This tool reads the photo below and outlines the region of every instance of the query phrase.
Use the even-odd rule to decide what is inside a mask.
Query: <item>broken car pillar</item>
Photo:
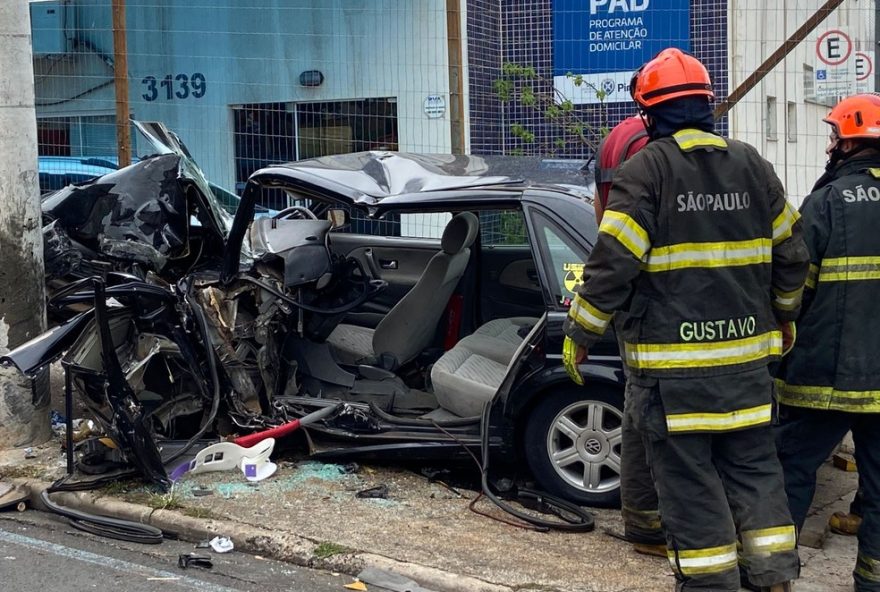
[[[38,185],[37,137],[29,9],[28,2],[0,2],[0,115],[0,355],[43,332],[46,328],[40,203]],[[13,367],[0,367],[0,449],[40,443],[49,438],[48,397],[48,369],[34,382],[24,377]]]

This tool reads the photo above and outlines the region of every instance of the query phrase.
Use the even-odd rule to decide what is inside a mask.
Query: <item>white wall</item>
[[[842,4],[757,85],[731,112],[730,136],[753,144],[775,167],[786,188],[789,199],[796,204],[800,204],[824,169],[826,158],[824,153],[829,129],[821,120],[829,112],[829,106],[806,100],[804,90],[804,64],[817,68],[821,67],[815,53],[817,39],[823,31],[842,28],[856,40],[856,48],[873,55],[874,3],[863,0],[845,0]],[[801,0],[730,0],[729,38],[730,92],[734,89],[783,43],[785,39],[806,21],[823,2]],[[776,97],[776,140],[769,138],[767,132],[767,97]],[[794,126],[788,115],[787,102],[794,102]]]
[[[429,119],[422,110],[426,95],[439,94],[449,101],[445,8],[444,0],[264,0],[257,4],[249,0],[227,0],[216,7],[212,2],[129,0],[127,6],[130,92],[132,111],[136,119],[159,120],[180,134],[211,180],[230,189],[234,184],[232,119],[231,104],[318,101],[389,97],[397,97],[399,150],[423,152],[450,152],[449,109],[443,118]],[[207,80],[207,91],[202,99],[166,99],[163,89],[156,101],[144,101],[143,77],[201,73]],[[97,6],[90,0],[76,0],[79,29],[112,55],[108,5]],[[114,111],[111,86],[77,100],[41,109],[40,115]],[[307,88],[298,84],[301,71],[319,69],[326,79],[319,88]]]

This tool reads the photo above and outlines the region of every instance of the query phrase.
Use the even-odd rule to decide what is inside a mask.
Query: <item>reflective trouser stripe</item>
[[[772,241],[766,238],[759,238],[744,241],[679,243],[660,247],[654,247],[649,253],[646,261],[642,266],[643,270],[649,272],[661,272],[689,268],[709,268],[730,267],[772,263]]]
[[[772,223],[772,240],[774,246],[779,244],[791,236],[793,226],[800,217],[796,209],[787,202],[786,202],[782,212],[776,217]]]
[[[772,404],[766,404],[749,408],[721,413],[706,413],[666,414],[667,429],[671,433],[698,431],[728,431],[761,425],[769,423],[772,418]]]
[[[830,258],[822,260],[818,275],[818,282],[849,281],[857,281],[876,280],[880,279],[880,257],[868,256],[850,257]]]
[[[689,550],[668,550],[667,555],[673,570],[685,576],[720,573],[737,567],[737,556],[736,543],[733,544],[709,548]]]
[[[601,335],[604,333],[612,315],[601,311],[593,306],[579,295],[576,295],[570,306],[568,316],[578,325],[588,331]]]
[[[673,137],[682,151],[687,151],[702,147],[709,147],[725,149],[729,146],[723,137],[696,129],[692,128],[687,128],[674,133]]]
[[[880,582],[880,560],[868,556],[861,552],[858,553],[855,573],[867,580],[871,582]]]
[[[880,412],[880,390],[850,391],[838,390],[831,386],[791,385],[777,379],[777,389],[780,402],[790,405],[824,410],[831,409],[843,411],[863,413],[873,413]]]
[[[637,258],[641,260],[651,247],[650,240],[647,231],[632,218],[626,214],[612,210],[606,210],[599,228],[599,232],[612,236]]]
[[[773,291],[774,295],[773,306],[778,309],[788,311],[796,309],[800,305],[803,291],[803,286],[796,290],[788,292],[781,291],[774,288]]]
[[[746,363],[764,359],[771,356],[780,356],[782,348],[781,332],[775,330],[747,338],[717,342],[680,343],[666,344],[637,344],[625,343],[626,362],[630,367],[638,369],[658,369],[706,368]]]
[[[791,525],[746,531],[741,532],[743,548],[743,552],[748,555],[753,555],[770,554],[776,552],[790,551],[796,548],[797,541],[795,527]]]
[[[807,277],[805,282],[805,286],[815,290],[818,279],[819,273],[819,267],[814,264],[810,264]]]
[[[655,510],[637,510],[624,505],[622,511],[625,521],[635,526],[648,530],[661,530],[661,520],[659,511]]]

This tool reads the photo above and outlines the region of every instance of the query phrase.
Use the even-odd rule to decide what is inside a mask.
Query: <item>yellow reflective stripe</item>
[[[875,178],[880,178],[880,168],[869,168],[868,170],[869,174]]]
[[[642,344],[625,343],[626,362],[631,367],[641,369],[669,369],[711,367],[739,364],[763,359],[769,356],[781,356],[782,342],[781,331],[776,330],[742,339],[714,342],[659,344],[652,343]]]
[[[695,550],[668,550],[667,556],[673,569],[683,575],[690,576],[702,574],[718,573],[737,568],[737,555],[736,544],[722,546]]]
[[[805,286],[812,289],[815,289],[819,274],[819,267],[814,264],[810,264],[808,274],[805,282]]]
[[[764,405],[722,413],[704,413],[670,414],[666,415],[667,430],[671,433],[697,431],[726,431],[745,428],[770,423],[772,416],[772,407],[769,403]]]
[[[880,582],[880,560],[870,557],[859,551],[857,558],[857,563],[855,571],[857,573],[864,578],[872,582]]]
[[[672,135],[682,151],[687,151],[702,147],[712,147],[725,149],[729,146],[723,137],[696,129],[689,128],[678,131]]]
[[[789,292],[773,289],[774,297],[772,304],[778,309],[787,311],[796,309],[800,304],[802,298],[803,286],[801,288]]]
[[[786,201],[785,205],[782,211],[774,220],[772,224],[772,234],[773,246],[777,245],[790,237],[792,233],[792,229],[794,225],[800,217],[796,209]]]
[[[880,390],[848,391],[838,390],[831,386],[791,385],[779,380],[777,384],[779,400],[786,404],[802,407],[827,410],[829,409],[852,412],[871,413],[880,412]]]
[[[682,243],[652,248],[646,262],[642,264],[642,269],[648,272],[658,272],[689,268],[716,268],[770,263],[772,259],[772,243],[770,239],[762,238],[744,241],[691,243]]]
[[[650,248],[650,240],[646,231],[631,217],[623,213],[611,210],[605,210],[599,231],[607,234],[615,238],[629,250],[636,258],[641,259]]]
[[[748,554],[767,554],[775,552],[782,552],[792,550],[796,548],[796,533],[794,525],[789,525],[770,528],[744,531],[741,534],[744,552]]]
[[[576,295],[571,304],[568,315],[571,318],[580,326],[591,332],[603,335],[612,315],[601,311],[593,306],[579,295]]]
[[[872,256],[862,256],[858,257],[845,257],[824,259],[821,263],[821,267],[818,274],[818,282],[842,281],[857,281],[876,280],[880,279],[880,257]]]
[[[626,505],[622,505],[622,513],[626,523],[646,529],[651,530],[659,530],[661,527],[661,520],[659,510],[637,510]]]

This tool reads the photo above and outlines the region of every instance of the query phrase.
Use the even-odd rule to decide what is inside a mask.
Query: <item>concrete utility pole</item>
[[[38,183],[37,137],[29,8],[28,0],[5,0],[0,3],[0,353],[4,353],[41,333],[46,328],[41,219]],[[32,384],[15,369],[0,367],[0,449],[40,443],[49,437],[48,404],[48,374],[37,381],[41,388],[32,389]]]

